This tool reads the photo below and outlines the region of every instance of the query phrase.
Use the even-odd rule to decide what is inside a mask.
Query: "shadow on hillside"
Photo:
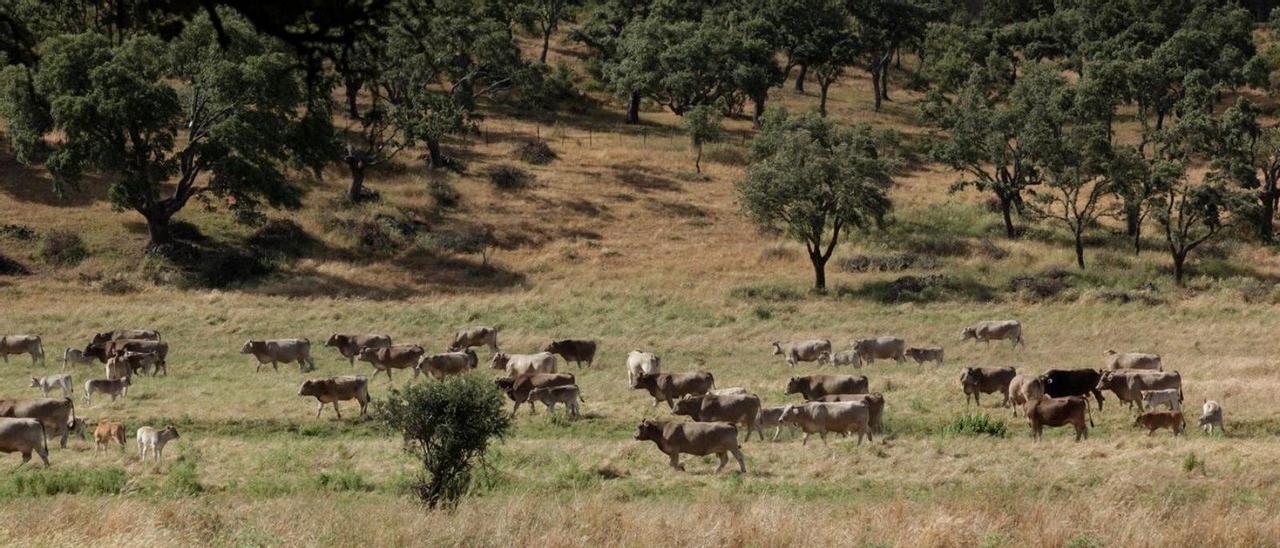
[[[450,256],[429,256],[425,254],[417,254],[394,263],[408,270],[407,274],[418,284],[436,286],[437,289],[450,290],[458,289],[467,290],[493,290],[510,288],[524,285],[526,281],[524,274],[506,269],[492,263],[485,265],[473,259]]]
[[[658,199],[654,199],[648,203],[648,207],[652,210],[658,213],[677,217],[688,218],[704,218],[709,216],[709,213],[703,208],[684,202],[666,201]]]
[[[55,192],[52,178],[44,171],[20,164],[8,151],[6,142],[4,154],[0,154],[0,192],[19,202],[37,203],[42,205],[65,208],[86,206],[104,199],[106,195],[106,185],[99,184],[95,178],[86,176],[77,189],[68,189],[61,197]]]
[[[419,289],[399,284],[366,284],[313,270],[305,270],[282,274],[266,281],[243,289],[243,293],[294,298],[357,298],[380,301],[405,299],[422,293]]]
[[[641,192],[668,191],[676,191],[681,190],[682,186],[677,180],[660,173],[654,168],[632,163],[609,167],[613,177],[623,184],[632,189]]]

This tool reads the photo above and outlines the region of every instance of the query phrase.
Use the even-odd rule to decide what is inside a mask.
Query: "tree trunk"
[[[1263,193],[1261,201],[1262,205],[1258,226],[1260,239],[1265,243],[1271,244],[1274,240],[1274,229],[1275,203],[1274,196],[1275,190],[1271,190]]]
[[[881,63],[882,68],[881,71],[882,74],[880,80],[880,95],[884,101],[892,101],[888,94],[889,86],[889,60],[886,58],[885,62]]]
[[[170,228],[170,222],[172,214],[157,212],[149,212],[145,211],[140,213],[142,213],[147,223],[149,238],[148,249],[152,249],[164,245],[172,244],[174,242]]]
[[[1083,271],[1085,268],[1084,247],[1082,229],[1076,231],[1074,236],[1075,244],[1075,250],[1078,267]]]
[[[1185,252],[1172,251],[1172,255],[1174,266],[1175,283],[1179,287],[1184,287],[1184,269],[1186,256]]]
[[[438,169],[446,167],[446,161],[441,149],[439,139],[429,138],[425,140],[429,154],[430,167],[433,169]]]
[[[1140,215],[1139,204],[1135,203],[1130,203],[1127,199],[1124,205],[1124,209],[1126,228],[1126,235],[1133,236],[1137,234],[1140,230]]]
[[[542,64],[546,64],[547,57],[549,48],[549,40],[553,30],[554,29],[548,28],[543,32],[542,48],[540,56],[540,61]]]
[[[760,129],[765,110],[765,105],[767,98],[767,92],[766,92],[753,98],[754,110],[752,120],[753,128]]]
[[[826,292],[825,266],[826,259],[822,257],[821,253],[810,252],[810,256],[814,271],[815,281],[814,290],[818,292]]]
[[[874,110],[879,112],[882,100],[880,78],[881,80],[881,75],[878,69],[873,69],[871,72],[873,86],[874,104]]]
[[[351,201],[355,202],[361,200],[364,196],[364,190],[363,183],[365,176],[365,165],[363,161],[359,159],[351,159],[347,161],[351,174],[351,182],[348,193]]]
[[[696,153],[695,164],[695,173],[701,174],[700,164],[702,153],[703,148],[700,143],[696,148],[697,149]]]
[[[824,83],[820,82],[820,99],[819,112],[822,117],[826,117],[828,113],[827,108],[828,93],[831,82],[826,82]]]
[[[639,116],[641,103],[641,95],[637,92],[632,92],[629,98],[626,117],[626,124],[639,124],[640,120]]]
[[[808,68],[807,64],[800,64],[800,69],[795,81],[794,92],[802,94],[805,92],[804,85]]]
[[[1134,252],[1135,256],[1140,255],[1142,249],[1141,234],[1141,223],[1138,223],[1135,227],[1133,235],[1134,248]]]
[[[1007,238],[1014,239],[1017,235],[1012,219],[1012,199],[1005,197],[999,197],[1000,204],[1003,220],[1006,230]]]

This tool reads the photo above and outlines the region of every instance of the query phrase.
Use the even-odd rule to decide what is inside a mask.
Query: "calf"
[[[1009,384],[1016,375],[1016,370],[1010,367],[998,368],[975,368],[971,367],[965,369],[960,380],[964,392],[966,396],[966,406],[971,396],[976,405],[980,406],[980,394],[1000,392],[1004,397],[1002,406],[1009,405]]]
[[[368,362],[375,368],[374,378],[380,372],[385,372],[389,382],[393,382],[391,369],[402,369],[415,368],[415,378],[417,374],[416,367],[425,352],[424,348],[418,345],[406,344],[401,344],[387,347],[368,347],[360,350],[358,360]]]
[[[72,382],[72,377],[68,374],[59,374],[57,375],[50,375],[43,377],[31,377],[31,382],[30,387],[36,387],[41,389],[44,396],[48,397],[50,390],[60,387],[65,398],[73,395]]]
[[[130,385],[130,377],[126,377],[119,379],[90,379],[85,382],[84,388],[86,404],[91,404],[91,395],[95,393],[101,393],[110,395],[113,402],[119,397],[127,396],[127,390]]]
[[[859,369],[863,364],[856,351],[850,350],[851,351],[839,352],[832,355],[832,362],[833,366],[850,365]]]
[[[935,362],[938,367],[944,366],[944,350],[942,347],[934,346],[932,347],[917,347],[907,348],[905,352],[907,356],[911,358],[919,365],[929,361]]]
[[[875,393],[871,394],[835,394],[823,396],[814,399],[813,402],[831,403],[838,402],[861,402],[867,404],[869,411],[869,425],[872,432],[879,434],[883,432],[883,412],[885,405],[885,399],[881,393]]]
[[[508,354],[504,352],[495,352],[492,357],[489,365],[491,369],[504,370],[510,378],[535,373],[551,374],[557,372],[557,364],[556,355],[549,352],[542,352],[534,354]]]
[[[663,401],[667,402],[670,408],[674,409],[674,400],[687,395],[703,395],[714,388],[714,376],[708,372],[696,372],[692,373],[670,373],[642,374],[637,377],[633,389],[646,389],[654,399],[654,406]]]
[[[0,452],[9,453],[17,452],[22,454],[22,464],[29,462],[33,452],[39,456],[46,467],[49,466],[46,430],[40,420],[24,418],[0,418]]]
[[[776,341],[772,342],[773,355],[782,355],[789,367],[795,367],[798,362],[810,362],[815,361],[821,366],[830,360],[832,353],[832,347],[830,341],[825,339],[815,339],[811,340],[786,342]]]
[[[37,363],[45,365],[45,358],[41,338],[37,335],[0,335],[0,356],[7,365],[9,355],[30,354],[33,366]]]
[[[449,352],[437,354],[425,355],[419,361],[414,371],[415,380],[420,372],[428,374],[440,381],[447,376],[459,375],[477,367],[478,361],[477,357],[473,350],[468,349],[462,352]]]
[[[542,351],[558,355],[567,363],[573,361],[581,368],[584,361],[589,368],[593,363],[598,344],[596,340],[581,340],[567,339],[553,341],[542,348]]]
[[[791,405],[783,414],[782,421],[798,425],[805,434],[801,445],[806,445],[808,437],[813,433],[819,433],[824,445],[827,445],[826,434],[830,432],[850,433],[854,431],[858,432],[858,444],[861,445],[864,433],[869,442],[874,440],[870,426],[870,413],[868,405],[862,402],[811,402]]]
[[[788,428],[790,435],[794,436],[795,429],[796,427],[792,424],[782,422],[783,412],[790,406],[763,407],[760,415],[762,428],[775,427],[775,432],[770,441],[777,441],[782,427],[785,426]]]
[[[68,368],[68,364],[91,365],[94,360],[92,356],[86,356],[82,350],[71,348],[65,348],[63,355],[63,367],[64,371]]]
[[[876,359],[892,359],[899,363],[905,362],[905,341],[899,337],[881,336],[881,337],[862,339],[855,342],[852,348],[861,360],[869,365],[873,364]]]
[[[536,373],[514,378],[508,377],[495,379],[495,384],[499,390],[503,391],[514,403],[512,414],[513,417],[523,403],[528,402],[531,410],[531,414],[536,413],[533,400],[529,399],[530,393],[537,388],[576,385],[576,380],[573,374],[540,374]]]
[[[1177,389],[1163,389],[1159,390],[1142,390],[1140,394],[1143,407],[1147,409],[1154,409],[1156,405],[1166,404],[1171,411],[1181,411],[1181,391]]]
[[[641,441],[653,441],[661,451],[670,457],[671,468],[681,471],[686,469],[678,462],[681,453],[699,456],[714,454],[718,456],[720,462],[716,470],[718,474],[728,463],[728,454],[732,454],[739,464],[741,473],[746,473],[745,461],[737,439],[737,427],[730,423],[678,422],[644,420],[639,425],[633,439]]]
[[[1073,369],[1069,370],[1051,369],[1040,376],[1046,396],[1056,398],[1070,396],[1078,396],[1087,397],[1091,393],[1096,400],[1099,411],[1103,409],[1104,396],[1098,386],[1103,371],[1095,369]]]
[[[869,390],[869,381],[866,376],[836,375],[809,375],[807,376],[793,377],[789,379],[786,391],[786,395],[799,394],[806,400],[814,400],[820,397],[831,394],[866,394]]]
[[[149,453],[153,456],[156,463],[161,460],[163,450],[167,443],[180,437],[176,427],[170,425],[158,431],[154,428],[149,426],[145,426],[138,429],[136,437],[139,446],[141,461],[146,462]]]
[[[644,352],[637,350],[633,350],[628,353],[626,364],[626,368],[628,379],[628,385],[635,388],[636,384],[636,380],[640,375],[647,374],[657,374],[661,372],[660,357],[650,352]]]
[[[1025,347],[1021,323],[1015,320],[1004,320],[1000,321],[985,321],[966,327],[962,331],[962,341],[972,339],[976,342],[985,342],[989,345],[991,340],[1010,340],[1014,347],[1021,345]]]
[[[1042,398],[1024,403],[1023,409],[1031,427],[1033,439],[1037,441],[1041,439],[1044,426],[1058,427],[1068,424],[1074,425],[1077,442],[1088,437],[1088,428],[1092,423],[1088,402],[1083,398],[1076,395],[1062,398]]]
[[[1111,370],[1134,369],[1162,371],[1162,361],[1160,355],[1147,353],[1118,353],[1113,350],[1106,350],[1105,357],[1107,368]]]
[[[1185,429],[1186,423],[1184,416],[1180,411],[1148,411],[1140,414],[1135,419],[1134,426],[1140,426],[1149,430],[1148,435],[1152,435],[1157,430],[1163,428],[1167,428],[1171,430],[1175,436],[1182,435]]]
[[[557,403],[563,403],[571,416],[576,418],[580,416],[579,402],[585,402],[580,393],[579,388],[575,385],[557,386],[535,388],[529,392],[529,400],[534,401],[539,401],[546,405],[549,413],[554,412],[554,408]]]
[[[95,451],[99,451],[106,450],[111,441],[116,441],[119,445],[121,450],[125,450],[125,429],[123,423],[103,420],[97,424],[94,432],[95,446]]]
[[[1211,400],[1206,400],[1203,405],[1202,414],[1197,421],[1206,434],[1212,434],[1215,425],[1221,432],[1226,433],[1223,422],[1223,412],[1222,408],[1218,402]]]
[[[301,384],[298,396],[314,396],[318,402],[316,418],[319,418],[324,406],[329,403],[333,404],[337,418],[342,419],[338,405],[338,401],[355,400],[360,404],[360,414],[365,416],[370,398],[368,392],[368,378],[361,376],[340,376],[320,379],[308,380]]]
[[[348,358],[350,367],[354,367],[354,363],[361,350],[368,348],[384,348],[392,346],[391,336],[380,334],[344,334],[334,333],[326,340],[325,347],[333,347],[337,349],[342,357]]]
[[[498,328],[486,326],[480,326],[463,330],[456,333],[449,347],[449,351],[461,351],[468,348],[486,345],[495,353],[500,351],[497,340]]]
[[[278,371],[278,362],[297,362],[302,372],[315,369],[315,365],[310,356],[310,344],[308,339],[295,339],[255,340],[246,341],[240,350],[240,354],[251,354],[257,359],[257,367],[255,372],[260,372],[262,365],[270,363],[274,371]]]
[[[1040,377],[1035,377],[1024,374],[1018,374],[1010,382],[1009,389],[1011,406],[1013,409],[1013,416],[1017,417],[1017,412],[1026,402],[1038,400],[1044,395],[1044,384]]]
[[[111,357],[106,363],[105,368],[106,378],[111,380],[129,377],[132,375],[132,369],[127,362],[126,363],[121,355]]]
[[[763,442],[764,436],[760,418],[761,402],[759,397],[752,395],[730,395],[718,396],[709,394],[701,396],[686,396],[677,401],[672,411],[677,415],[690,416],[694,421],[705,422],[721,421],[746,426],[746,436],[743,441],[748,441],[752,431],[756,431]]]

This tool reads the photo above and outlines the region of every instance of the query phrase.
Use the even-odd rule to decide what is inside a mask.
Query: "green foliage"
[[[48,233],[43,237],[40,247],[40,255],[46,263],[64,266],[73,266],[79,263],[89,254],[79,235],[70,231],[56,230]]]
[[[697,173],[701,173],[700,167],[704,143],[713,142],[719,139],[723,131],[720,114],[710,107],[703,104],[690,109],[683,118],[684,126],[692,144],[697,151],[697,158],[695,164]]]
[[[471,225],[454,230],[445,230],[433,231],[421,237],[419,241],[421,245],[433,250],[449,253],[470,254],[481,254],[483,265],[487,265],[491,254],[497,243],[492,227],[479,225]]]
[[[506,191],[512,191],[524,189],[530,185],[533,179],[531,175],[524,171],[516,167],[508,165],[501,165],[493,168],[488,172],[488,178],[495,188]]]
[[[429,507],[452,505],[471,488],[473,466],[482,465],[492,439],[502,437],[511,429],[511,418],[506,412],[503,397],[486,376],[474,373],[435,382],[417,384],[401,389],[392,389],[386,399],[375,402],[375,413],[386,426],[402,435],[405,442],[405,450],[422,462],[425,472],[414,487],[418,495]]]
[[[555,160],[558,156],[545,141],[539,140],[535,140],[524,144],[516,151],[516,155],[522,161],[534,165],[545,165]]]
[[[1009,433],[1005,421],[996,419],[985,413],[979,414],[968,414],[957,416],[943,428],[943,432],[947,435],[979,436],[984,435],[1003,438]]]
[[[103,468],[37,468],[23,467],[8,473],[0,481],[0,498],[37,497],[65,494],[98,495],[115,495],[122,492],[128,480],[126,470],[117,467]]]
[[[184,454],[170,463],[162,486],[163,492],[173,496],[185,497],[197,495],[205,490],[199,480],[196,462],[199,457],[188,449],[188,454]]]

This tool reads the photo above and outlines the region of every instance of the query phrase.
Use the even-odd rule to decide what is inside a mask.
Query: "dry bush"
[[[80,235],[68,231],[58,230],[46,234],[42,241],[39,253],[43,260],[49,264],[63,266],[73,266],[79,263],[89,254]]]
[[[780,244],[775,244],[766,247],[760,251],[760,260],[763,262],[786,261],[794,261],[800,257],[799,252],[793,248]]]
[[[516,167],[508,165],[502,165],[492,168],[488,173],[488,177],[493,186],[498,190],[509,191],[514,191],[521,190],[528,187],[532,182],[533,178],[526,172]]]
[[[938,268],[942,261],[935,257],[922,255],[915,253],[907,252],[898,254],[873,256],[863,255],[858,255],[842,258],[837,261],[837,267],[847,272],[893,272],[911,269],[931,270]]]
[[[252,233],[247,240],[250,247],[258,253],[269,256],[290,257],[297,257],[305,254],[316,241],[299,225],[290,219],[272,219]]]
[[[545,141],[539,140],[534,140],[521,145],[514,153],[515,157],[526,163],[534,165],[544,165],[556,160],[558,156]]]

